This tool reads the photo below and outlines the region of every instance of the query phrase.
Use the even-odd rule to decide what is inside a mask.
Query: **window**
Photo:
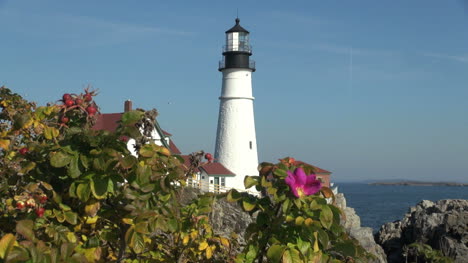
[[[217,177],[214,177],[214,190],[217,194],[220,190],[220,186],[219,184],[220,180],[219,179],[221,178]]]
[[[252,141],[249,141],[249,146],[251,150],[252,148]]]
[[[202,179],[205,179],[205,176],[202,176]]]
[[[225,178],[223,177],[221,177],[221,186],[225,186]]]

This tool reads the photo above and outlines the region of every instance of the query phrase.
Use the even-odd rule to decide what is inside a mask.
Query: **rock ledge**
[[[404,262],[403,251],[403,247],[412,243],[417,242],[428,244],[434,249],[441,250],[444,255],[455,259],[456,263],[468,263],[468,200],[454,199],[448,199],[435,202],[425,200],[421,202],[414,207],[411,207],[409,211],[401,221],[396,221],[392,223],[387,223],[381,227],[376,236],[377,243],[381,245],[385,251],[389,263],[400,262]]]

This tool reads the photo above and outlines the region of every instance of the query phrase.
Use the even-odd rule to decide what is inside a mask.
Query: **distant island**
[[[468,183],[445,182],[431,182],[413,181],[394,181],[390,182],[373,182],[368,184],[373,185],[394,185],[413,186],[463,186],[468,186]]]

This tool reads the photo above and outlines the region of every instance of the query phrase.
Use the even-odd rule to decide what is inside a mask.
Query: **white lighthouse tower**
[[[244,189],[244,178],[248,175],[258,175],[257,167],[258,161],[256,137],[253,106],[254,98],[252,94],[252,74],[255,70],[255,62],[248,60],[252,54],[252,50],[249,41],[249,32],[239,24],[240,20],[237,17],[235,26],[226,31],[226,44],[223,48],[223,58],[219,64],[219,71],[223,73],[219,112],[215,153],[215,159],[235,174],[235,177],[226,177],[218,179],[218,183],[230,188]]]

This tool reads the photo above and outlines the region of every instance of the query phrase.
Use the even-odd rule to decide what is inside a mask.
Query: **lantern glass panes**
[[[249,34],[244,32],[239,32],[239,51],[250,51],[249,40]]]
[[[225,51],[245,51],[249,52],[250,51],[249,40],[249,34],[245,32],[230,32],[226,34],[226,46]]]

